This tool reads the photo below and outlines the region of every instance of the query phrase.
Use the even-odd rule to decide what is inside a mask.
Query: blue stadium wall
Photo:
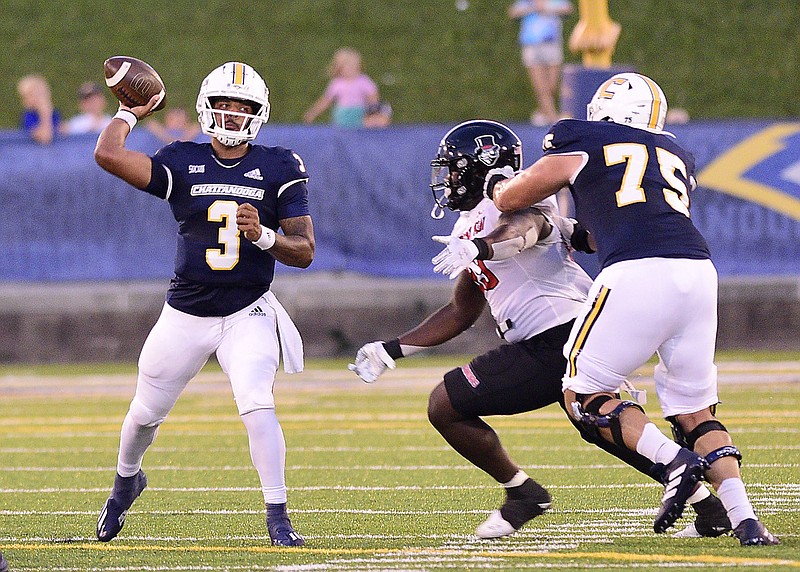
[[[0,282],[116,281],[166,279],[172,274],[176,225],[165,202],[134,189],[98,168],[92,158],[96,136],[62,137],[49,146],[38,146],[16,131],[0,132],[0,196],[2,200],[2,225],[0,229]],[[291,148],[303,157],[310,172],[310,200],[317,241],[317,254],[310,270],[356,272],[385,277],[431,278],[430,258],[440,249],[429,237],[449,231],[454,214],[438,221],[431,218],[430,161],[448,125],[408,125],[379,130],[344,130],[323,126],[265,125],[257,142]],[[691,123],[671,128],[681,142],[696,155],[700,185],[692,198],[693,219],[707,238],[721,277],[800,275],[800,123],[758,121]],[[512,125],[525,142],[525,166],[537,159],[545,129],[524,125]],[[145,129],[137,128],[129,138],[129,147],[152,154],[160,145]],[[579,261],[593,274],[596,269],[590,256]]]

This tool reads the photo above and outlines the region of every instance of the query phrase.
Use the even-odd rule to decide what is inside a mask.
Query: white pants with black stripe
[[[648,258],[615,263],[601,271],[595,280],[563,351],[568,363],[562,387],[583,394],[617,391],[625,379],[657,352],[659,359],[654,375],[659,401],[664,417],[695,412],[717,403],[717,375],[714,357],[717,323],[717,274],[711,260]]]

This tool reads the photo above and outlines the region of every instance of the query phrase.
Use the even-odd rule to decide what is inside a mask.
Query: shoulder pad
[[[561,153],[572,150],[574,145],[579,142],[587,122],[583,121],[567,119],[557,122],[544,137],[542,145],[542,149],[544,153]]]

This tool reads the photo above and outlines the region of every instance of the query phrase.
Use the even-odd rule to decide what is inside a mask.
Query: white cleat
[[[696,527],[694,521],[685,528],[671,535],[675,538],[702,538],[703,536],[698,531]]]
[[[504,519],[499,509],[491,512],[488,518],[476,528],[476,534],[479,538],[486,539],[493,539],[500,538],[511,535],[517,531],[509,522]]]

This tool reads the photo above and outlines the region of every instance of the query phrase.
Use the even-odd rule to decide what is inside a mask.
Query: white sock
[[[124,478],[136,475],[141,468],[143,456],[148,448],[154,441],[158,431],[158,426],[148,427],[137,424],[128,411],[122,425],[117,466],[117,473]]]
[[[707,487],[701,484],[697,489],[687,500],[687,504],[694,504],[708,498],[711,494]]]
[[[252,462],[258,473],[264,497],[265,503],[278,504],[287,502],[287,495],[284,474],[286,449],[284,436],[276,415],[275,409],[259,409],[241,416],[249,437],[249,444]]]
[[[641,436],[636,446],[636,451],[655,463],[660,463],[667,464],[676,457],[681,448],[679,445],[667,437],[658,429],[654,423],[650,422],[645,425]]]
[[[739,478],[728,478],[723,481],[717,491],[718,495],[726,510],[733,529],[743,520],[757,518],[747,495],[743,481]]]
[[[520,486],[530,477],[521,469],[512,477],[512,479],[505,483],[501,483],[504,488],[510,488]]]

